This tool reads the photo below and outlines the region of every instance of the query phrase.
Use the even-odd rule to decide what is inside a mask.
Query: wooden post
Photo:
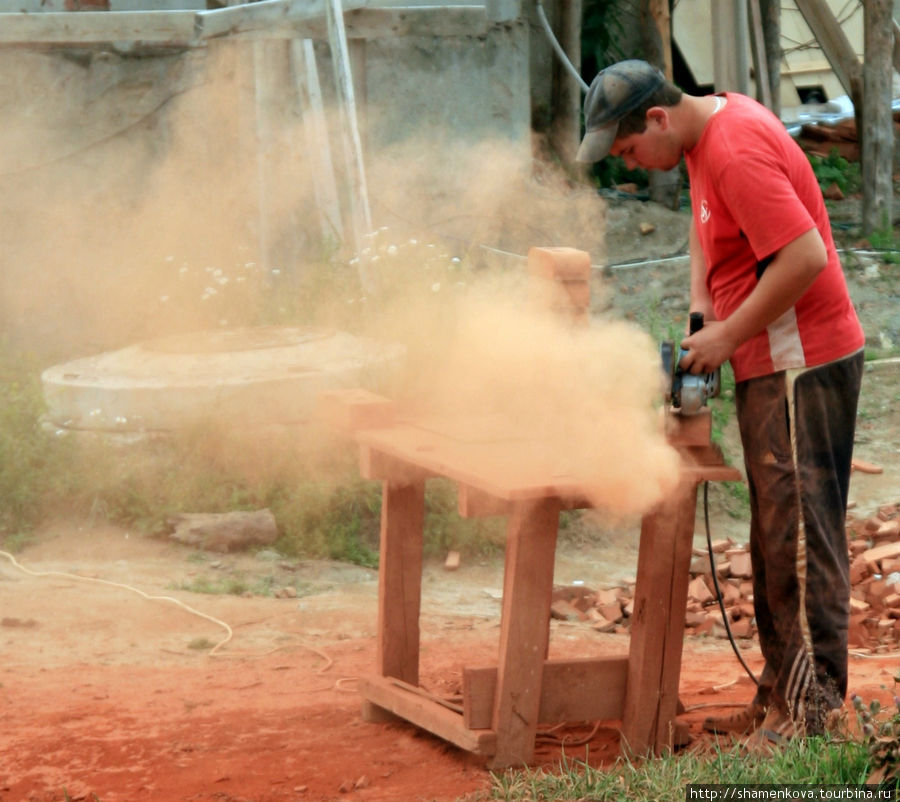
[[[508,522],[497,683],[492,722],[497,738],[497,751],[490,766],[495,769],[525,765],[533,759],[534,741],[539,715],[543,665],[547,655],[555,553],[560,505],[558,498],[516,503]]]
[[[558,150],[567,163],[573,163],[581,138],[582,89],[577,79],[562,64],[556,63],[556,73],[558,77],[557,108],[554,125]],[[560,45],[575,70],[580,72],[581,62],[581,39],[582,0],[558,0],[559,19],[558,24]]]
[[[863,194],[862,215],[862,233],[867,236],[878,231],[889,231],[892,223],[892,175],[894,148],[894,133],[891,107],[893,68],[893,29],[892,0],[868,0],[864,5],[865,25],[865,56],[863,68],[864,88],[863,96],[862,163]]]
[[[768,62],[765,47],[765,37],[759,0],[748,0],[748,7],[750,15],[751,39],[756,88],[756,98],[769,109],[773,109],[772,94],[768,71]]]
[[[662,70],[667,79],[671,80],[673,76],[671,39],[671,18],[668,0],[643,0],[647,7],[642,9],[642,14],[652,19],[654,24],[646,26],[642,38],[642,43],[649,61]],[[677,166],[669,170],[649,170],[649,195],[651,200],[673,210],[678,208],[680,201],[680,193],[682,178],[680,168]]]
[[[780,116],[781,108],[781,61],[782,57],[780,16],[781,10],[781,0],[757,0],[760,13],[771,98],[772,104],[770,108],[776,115]]]
[[[644,517],[642,522],[630,643],[629,665],[623,716],[622,747],[625,754],[642,755],[663,753],[672,743],[671,727],[676,714],[688,587],[697,495],[697,481],[683,479],[676,493]]]
[[[749,88],[749,70],[747,54],[747,17],[746,0],[716,0],[712,5],[713,51],[714,71],[714,87],[717,92],[728,90],[747,93]]]
[[[892,58],[894,70],[900,72],[900,25],[895,18],[892,23],[893,33],[893,43]]]
[[[421,598],[422,548],[424,517],[424,495],[425,479],[408,483],[400,483],[390,480],[384,480],[381,516],[381,535],[379,569],[378,630],[378,672],[381,676],[397,678],[413,686],[418,685],[419,651],[420,646],[419,619]]]

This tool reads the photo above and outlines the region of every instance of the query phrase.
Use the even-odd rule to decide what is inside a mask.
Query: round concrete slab
[[[383,344],[338,331],[284,327],[262,327],[173,335],[50,367],[43,372],[42,379],[49,421],[63,428],[117,431],[169,430],[205,420],[225,420],[245,425],[308,422],[313,415],[318,394],[324,390],[358,386],[379,373],[396,367],[404,351],[400,346]]]

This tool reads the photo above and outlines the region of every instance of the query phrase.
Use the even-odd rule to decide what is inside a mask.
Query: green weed
[[[828,156],[824,157],[807,154],[809,160],[819,184],[823,191],[835,183],[845,196],[857,193],[861,190],[862,181],[861,174],[861,167],[859,162],[851,162],[841,156],[837,149],[833,149]]]

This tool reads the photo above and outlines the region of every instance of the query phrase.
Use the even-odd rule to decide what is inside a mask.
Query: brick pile
[[[848,549],[850,559],[851,603],[850,647],[856,651],[892,651],[900,646],[900,502],[880,507],[874,516],[860,519],[849,514],[847,523]],[[555,619],[585,622],[598,631],[626,633],[633,610],[634,582],[627,582],[620,587],[594,591],[582,586],[555,587],[551,615]],[[712,542],[717,577],[731,631],[736,639],[749,640],[756,634],[749,548],[726,539]],[[685,625],[687,635],[728,637],[716,596],[707,549],[696,549],[692,560]]]

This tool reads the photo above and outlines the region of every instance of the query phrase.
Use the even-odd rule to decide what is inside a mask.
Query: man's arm
[[[701,312],[704,316],[704,321],[711,321],[715,320],[712,302],[708,290],[706,282],[706,261],[700,244],[695,222],[692,217],[690,228],[689,237],[690,269],[690,312]]]
[[[729,358],[740,345],[765,328],[792,307],[812,284],[827,263],[827,251],[818,230],[814,227],[782,248],[765,270],[756,287],[738,308],[725,320],[711,322],[695,334],[684,339],[681,344],[688,352],[681,362],[683,368],[693,373],[711,372]]]

